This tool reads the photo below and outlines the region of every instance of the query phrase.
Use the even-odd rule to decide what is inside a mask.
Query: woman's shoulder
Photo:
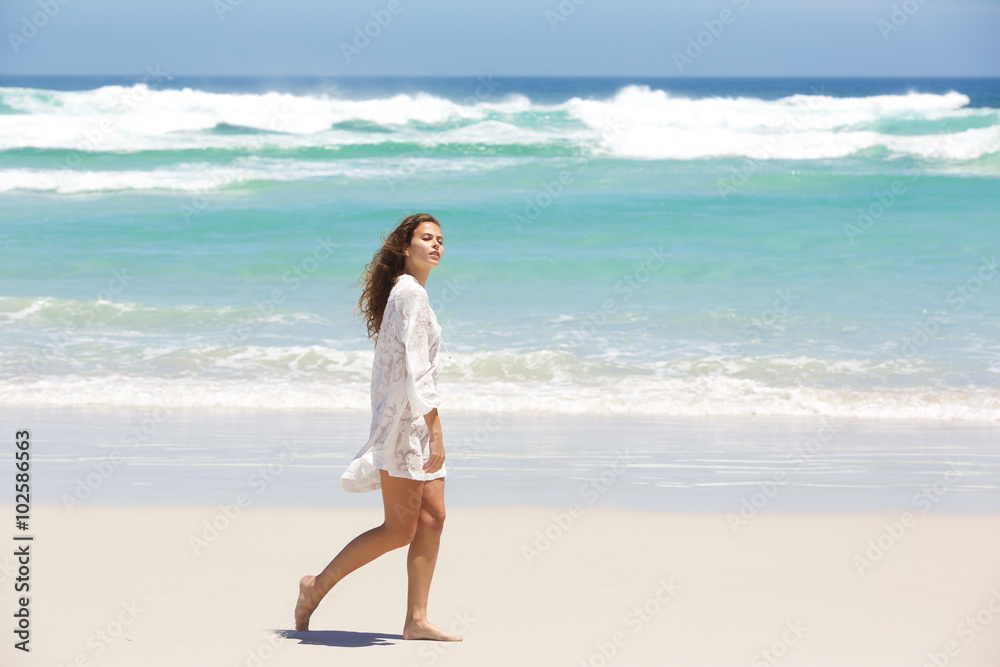
[[[427,294],[425,288],[410,274],[403,273],[398,276],[394,285],[390,293],[390,298],[411,297],[423,298],[426,299]]]
[[[424,313],[430,310],[429,298],[425,290],[413,276],[408,274],[401,274],[397,279],[390,293],[387,305],[392,304],[392,311],[395,317],[404,317],[409,313]]]

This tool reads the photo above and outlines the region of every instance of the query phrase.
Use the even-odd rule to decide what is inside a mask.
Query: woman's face
[[[409,259],[417,264],[426,265],[430,268],[437,266],[443,254],[443,238],[440,228],[432,222],[422,222],[415,230],[408,251]]]

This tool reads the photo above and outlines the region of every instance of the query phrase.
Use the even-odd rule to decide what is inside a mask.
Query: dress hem
[[[360,480],[345,474],[341,478],[341,484],[345,491],[352,493],[362,493],[380,489],[382,485],[380,475],[369,475],[370,482],[365,483],[364,479]],[[415,481],[432,481],[436,479],[444,479],[447,475],[447,471],[445,467],[438,471],[429,475],[423,474],[419,478],[404,470],[394,470],[384,467],[377,467],[376,470],[384,470],[391,476],[396,478],[409,479]]]
[[[436,473],[422,474],[420,478],[412,476],[408,471],[402,470],[393,470],[383,467],[379,467],[380,470],[385,470],[391,477],[410,479],[416,481],[433,481],[431,480],[445,477],[445,473],[443,468]]]

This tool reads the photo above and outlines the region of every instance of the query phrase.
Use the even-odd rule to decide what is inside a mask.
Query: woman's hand
[[[430,433],[430,449],[429,457],[422,469],[427,473],[436,473],[444,466],[445,454],[443,443],[443,434],[437,408],[434,408],[424,416],[427,425]]]
[[[435,438],[432,434],[430,449],[430,455],[428,460],[423,467],[423,470],[428,473],[435,473],[439,471],[444,464],[445,458],[445,454],[443,444],[440,437]]]

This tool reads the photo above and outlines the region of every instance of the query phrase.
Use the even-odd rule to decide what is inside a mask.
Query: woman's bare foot
[[[404,640],[426,640],[449,641],[458,642],[463,640],[463,638],[443,630],[428,621],[425,620],[420,622],[412,621],[405,624],[403,632],[403,636]]]
[[[300,590],[294,613],[295,625],[297,631],[308,631],[310,618],[320,601],[316,599],[315,584],[316,577],[311,575],[307,575],[300,580]]]

